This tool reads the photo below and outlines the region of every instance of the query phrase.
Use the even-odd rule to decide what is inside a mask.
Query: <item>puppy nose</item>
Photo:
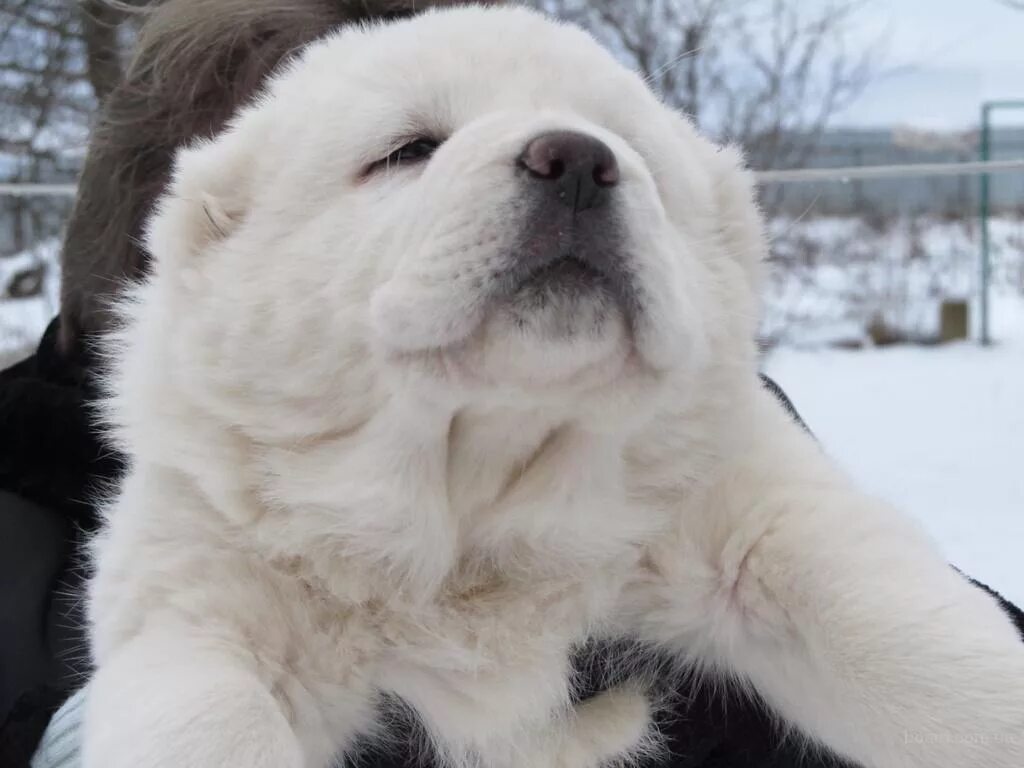
[[[593,136],[571,131],[554,131],[535,136],[525,147],[519,159],[520,165],[527,170],[530,177],[540,183],[563,204],[577,212],[597,207],[605,203],[609,196],[609,190],[618,184],[620,177],[619,166],[614,152],[603,142]]]

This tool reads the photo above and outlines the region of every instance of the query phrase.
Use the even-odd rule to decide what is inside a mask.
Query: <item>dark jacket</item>
[[[83,536],[98,524],[89,494],[97,479],[116,476],[120,461],[102,446],[91,428],[86,402],[89,396],[85,365],[60,357],[56,351],[56,320],[47,328],[36,354],[0,373],[0,768],[26,766],[52,714],[88,675],[81,596],[84,573],[79,561]]]
[[[80,562],[83,537],[98,525],[92,501],[98,484],[117,477],[122,465],[118,457],[105,448],[93,428],[88,405],[91,395],[88,360],[65,360],[56,353],[56,320],[45,333],[36,354],[0,374],[0,754],[0,768],[26,766],[52,714],[89,674],[79,595],[84,577]],[[676,703],[661,718],[671,757],[658,766],[677,768],[839,768],[843,763],[780,734],[764,706],[731,690],[725,683],[668,691]],[[627,666],[608,661],[630,652],[627,644],[619,648],[594,645],[581,650],[575,662],[581,679],[580,694],[584,698],[614,683]],[[410,723],[408,738],[395,739],[386,751],[368,746],[361,765],[371,768],[395,768],[425,764],[399,745],[417,743]],[[800,417],[775,383],[765,378],[764,383],[798,421]],[[1013,617],[1024,638],[1024,614],[1003,600],[1003,608]]]

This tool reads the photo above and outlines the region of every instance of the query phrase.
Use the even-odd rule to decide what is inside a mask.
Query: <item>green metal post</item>
[[[991,275],[991,246],[989,222],[990,210],[990,175],[982,172],[980,180],[979,212],[981,236],[979,310],[980,319],[980,343],[986,346],[991,343],[990,326],[990,304],[989,299]],[[991,113],[998,109],[1024,109],[1024,100],[1000,100],[983,102],[981,113],[980,160],[987,161],[991,159]]]
[[[988,173],[981,173],[980,180],[979,211],[981,234],[979,313],[980,317],[980,341],[983,346],[990,345],[989,318],[990,241],[989,224],[990,186],[990,178]],[[981,161],[989,161],[991,152],[991,133],[990,129],[992,104],[986,102],[982,105],[981,118],[980,157]]]

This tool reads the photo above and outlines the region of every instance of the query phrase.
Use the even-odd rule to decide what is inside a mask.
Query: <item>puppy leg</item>
[[[742,453],[698,500],[681,495],[678,537],[661,545],[651,554],[651,580],[632,595],[635,618],[653,638],[702,655],[702,661],[746,679],[782,716],[816,739],[871,768],[1019,768],[1024,765],[1024,643],[991,597],[967,583],[914,526],[885,505],[858,494],[809,439],[771,406],[761,401],[744,417],[753,432]]]
[[[540,731],[527,735],[506,754],[490,754],[485,756],[485,765],[506,768],[529,766],[533,768],[597,768],[635,763],[638,757],[654,752],[656,744],[652,731],[651,707],[646,696],[635,688],[625,685],[601,693],[578,705],[573,713],[564,718],[557,718]]]
[[[557,768],[592,768],[623,763],[653,750],[651,706],[646,696],[630,686],[622,686],[604,692],[580,704],[564,735],[558,756],[553,765]]]
[[[90,686],[84,721],[83,768],[304,768],[325,764],[309,759],[323,750],[322,745],[302,744],[277,699],[256,674],[252,659],[225,647],[151,629],[114,652],[98,670]]]

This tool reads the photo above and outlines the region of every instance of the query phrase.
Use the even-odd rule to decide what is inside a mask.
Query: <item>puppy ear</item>
[[[725,251],[739,263],[755,291],[759,291],[763,278],[768,251],[768,243],[764,219],[759,206],[754,176],[746,166],[744,154],[738,146],[729,145],[715,148],[710,159],[714,169],[716,203],[719,235]]]
[[[214,141],[204,141],[179,150],[168,190],[158,204],[146,230],[146,244],[157,267],[173,264],[187,265],[214,246],[230,237],[243,223],[250,207],[257,142],[237,134],[234,128]]]

